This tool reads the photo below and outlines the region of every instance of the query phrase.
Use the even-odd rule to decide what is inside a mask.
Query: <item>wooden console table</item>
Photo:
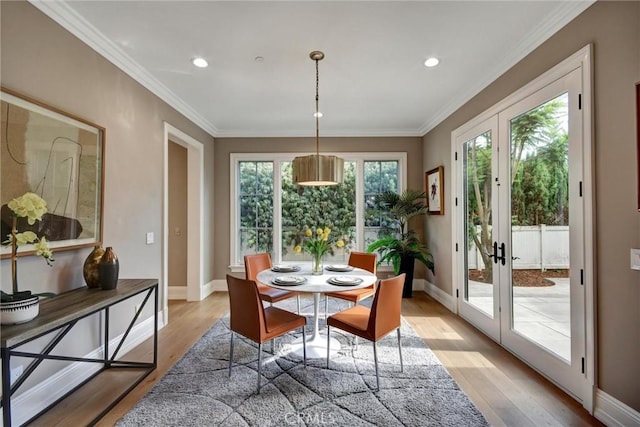
[[[92,421],[92,425],[108,412],[148,375],[157,367],[158,312],[158,281],[154,279],[126,279],[118,281],[117,289],[109,290],[82,288],[64,293],[50,299],[40,300],[40,314],[33,320],[19,325],[5,325],[1,326],[2,396],[1,402],[3,413],[3,423],[5,427],[11,426],[11,398],[15,393],[44,360],[53,360],[97,363],[102,365],[100,369],[46,408],[31,417],[25,424],[32,421],[105,370],[112,368],[144,368],[143,374]],[[104,357],[100,359],[53,355],[51,353],[63,338],[80,320],[98,312],[104,312]],[[125,361],[116,359],[121,348],[144,307],[153,293],[153,305],[154,321],[153,360],[149,362]],[[144,299],[113,352],[109,351],[109,308],[131,297],[146,293]],[[21,375],[11,385],[10,376],[10,365],[11,357],[24,357],[32,360]],[[52,337],[39,353],[22,352],[17,350],[21,345],[51,333]]]

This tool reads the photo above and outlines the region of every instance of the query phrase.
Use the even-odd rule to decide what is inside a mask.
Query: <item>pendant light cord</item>
[[[319,155],[319,59],[315,59],[316,67],[316,87],[315,108],[316,130],[316,154]]]

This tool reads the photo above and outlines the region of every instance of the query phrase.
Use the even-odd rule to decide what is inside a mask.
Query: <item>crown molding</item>
[[[516,48],[506,53],[502,60],[496,63],[495,67],[489,70],[482,76],[478,76],[477,82],[466,91],[459,94],[422,125],[419,130],[420,135],[425,135],[493,82],[524,58],[572,20],[593,4],[596,0],[580,0],[578,1],[562,1],[558,6],[535,30],[530,32]]]
[[[143,86],[186,117],[214,137],[217,136],[218,131],[212,123],[200,114],[131,58],[114,43],[103,34],[99,30],[89,23],[64,1],[28,0],[31,4],[60,25]]]
[[[314,129],[296,130],[259,130],[233,129],[223,130],[218,131],[216,138],[269,138],[279,137],[286,138],[293,137],[298,138],[315,137]],[[349,129],[321,130],[320,138],[335,137],[422,137],[424,134],[418,129],[383,129],[375,131],[368,130],[368,131],[357,129]]]

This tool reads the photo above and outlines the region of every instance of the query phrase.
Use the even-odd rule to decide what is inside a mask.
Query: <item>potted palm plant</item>
[[[406,273],[403,291],[403,297],[411,297],[414,268],[416,259],[433,272],[435,267],[431,253],[421,241],[417,233],[409,228],[409,221],[413,218],[428,214],[428,208],[425,203],[426,193],[413,190],[405,190],[401,195],[392,191],[386,191],[377,195],[374,200],[374,208],[372,212],[380,216],[382,220],[382,227],[379,233],[379,239],[367,246],[367,252],[378,252],[380,256],[378,265],[385,263],[393,266],[395,274]]]

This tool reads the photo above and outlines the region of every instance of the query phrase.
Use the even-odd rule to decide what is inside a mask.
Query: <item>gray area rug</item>
[[[400,372],[396,333],[391,334],[377,344],[380,375],[380,391],[374,391],[376,386],[372,344],[359,339],[357,350],[352,344],[352,336],[332,329],[332,335],[342,343],[342,350],[331,358],[330,369],[326,369],[326,359],[309,359],[305,370],[301,358],[288,354],[289,343],[302,333],[290,334],[276,340],[275,356],[270,353],[270,344],[263,345],[262,394],[256,394],[257,378],[257,344],[236,335],[232,375],[228,375],[230,331],[228,314],[212,327],[135,407],[118,422],[118,426],[428,426],[484,426],[488,424],[480,412],[460,389],[448,372],[404,319],[401,327],[404,372]],[[302,299],[304,313],[308,318],[307,335],[312,331],[312,300],[307,297]],[[330,313],[348,307],[346,302],[330,299]],[[295,310],[294,299],[278,303],[279,307]],[[326,331],[324,319],[320,319],[321,330]],[[325,308],[321,300],[321,311]]]

